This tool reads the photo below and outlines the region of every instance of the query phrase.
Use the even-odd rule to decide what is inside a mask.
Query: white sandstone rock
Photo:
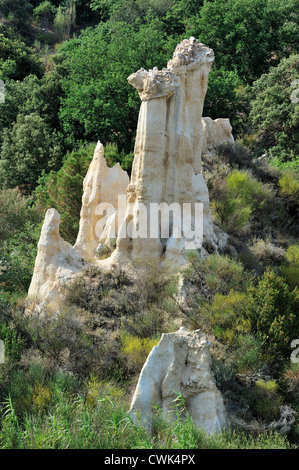
[[[202,111],[208,83],[208,77],[214,58],[214,52],[191,37],[183,41],[177,46],[172,59],[168,63],[167,68],[160,71],[156,69],[148,71],[142,69],[129,77],[128,81],[138,90],[141,100],[135,147],[135,155],[128,194],[127,211],[124,224],[129,220],[137,226],[138,222],[133,215],[138,213],[138,205],[143,204],[149,215],[151,203],[179,204],[182,213],[184,204],[191,203],[193,226],[196,221],[194,208],[196,203],[203,203],[203,239],[213,245],[216,252],[218,240],[214,232],[210,211],[208,189],[202,173],[201,158],[202,150],[213,133],[207,129],[214,129],[214,120],[209,127],[202,124]],[[161,234],[163,228],[159,227],[160,233],[156,238],[138,238],[126,237],[118,238],[115,257],[128,256],[133,259],[152,257],[159,258],[164,253],[167,260],[179,265],[186,264],[185,243],[186,234],[183,223],[183,214],[179,223],[174,225],[169,219],[169,236],[164,238]],[[183,239],[175,240],[175,232],[182,234]],[[146,229],[149,234],[151,221],[149,217]],[[136,205],[136,210],[129,211],[128,206]]]
[[[129,77],[128,81],[138,90],[141,100],[135,146],[135,155],[130,182],[128,175],[118,163],[111,169],[106,164],[103,146],[99,141],[87,174],[84,180],[79,232],[73,248],[59,236],[59,214],[54,209],[47,212],[41,236],[35,268],[29,292],[29,296],[39,296],[44,302],[58,305],[64,285],[79,270],[81,256],[87,263],[96,263],[105,269],[114,264],[120,264],[124,261],[149,258],[156,258],[167,264],[180,267],[186,264],[186,249],[190,248],[185,222],[188,218],[183,209],[186,204],[191,203],[190,228],[193,232],[200,218],[194,208],[196,203],[203,203],[203,241],[216,252],[225,247],[227,236],[214,227],[211,219],[208,189],[202,171],[201,157],[204,152],[209,152],[220,143],[233,140],[229,120],[201,118],[208,81],[208,77],[214,58],[213,51],[193,38],[181,42],[176,48],[172,58],[164,69],[140,70]],[[164,204],[168,207],[176,203],[180,213],[177,219],[170,211],[169,218],[162,216],[158,222],[156,236],[151,236],[152,219],[149,215],[154,202],[159,207]],[[96,260],[96,252],[99,244],[106,245],[116,237],[116,247],[111,257],[104,260]],[[148,216],[145,223],[139,224],[140,206],[145,208]],[[147,235],[134,237],[128,234],[128,226],[132,227]],[[203,256],[207,254],[204,247],[200,250]],[[164,227],[169,231],[163,234]],[[107,209],[105,214],[102,203]]]
[[[53,309],[59,308],[61,297],[66,284],[79,272],[83,269],[84,263],[80,255],[76,252],[72,246],[61,238],[59,232],[60,216],[56,209],[49,209],[46,214],[38,245],[38,251],[35,263],[34,271],[28,293],[29,298],[33,299],[41,306],[47,306]]]
[[[184,401],[188,412],[198,427],[211,434],[221,431],[226,423],[226,414],[222,396],[216,385],[211,369],[211,357],[207,338],[198,330],[190,332],[181,327],[176,333],[163,334],[158,345],[153,348],[146,361],[141,371],[137,386],[132,401],[129,413],[134,422],[138,423],[139,417],[144,425],[149,429],[154,405],[158,405],[166,416],[173,418],[174,401],[180,394]]]
[[[126,196],[126,192],[129,181],[129,177],[126,171],[121,168],[119,162],[111,168],[108,167],[104,156],[104,147],[99,141],[95,150],[93,159],[90,165],[86,176],[83,183],[83,188],[82,207],[80,217],[80,223],[78,236],[74,247],[86,260],[94,260],[98,244],[104,243],[111,238],[117,238],[118,224],[122,222],[125,212],[125,208],[119,208],[119,196]],[[114,208],[115,213],[107,214],[107,218],[101,211],[100,204],[107,204],[107,210]]]
[[[230,122],[228,118],[220,118],[213,120],[209,117],[203,117],[201,120],[201,125],[203,130],[202,149],[202,155],[207,155],[211,154],[214,155],[218,146],[225,143],[234,143],[234,138],[232,134],[232,128]]]

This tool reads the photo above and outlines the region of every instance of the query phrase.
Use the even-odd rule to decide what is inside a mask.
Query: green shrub
[[[130,174],[131,174],[132,165],[134,157],[134,153],[127,154],[126,155],[124,151],[119,152],[116,144],[111,143],[105,145],[105,158],[109,167],[113,167],[115,164],[119,162],[122,168]]]
[[[256,382],[255,387],[255,391],[253,395],[252,405],[255,410],[259,416],[263,419],[267,421],[272,421],[278,419],[279,415],[280,408],[282,404],[282,397],[279,395],[277,383],[273,380],[266,381],[261,379]]]
[[[48,27],[51,20],[53,20],[54,15],[56,8],[49,0],[45,0],[37,6],[33,11],[33,13],[34,19],[40,22],[46,27]]]
[[[125,356],[129,370],[139,374],[149,354],[155,345],[156,346],[159,342],[161,337],[151,338],[140,338],[126,333],[121,334],[122,351]]]
[[[110,399],[119,404],[124,404],[125,399],[125,390],[118,384],[114,382],[102,380],[97,377],[92,373],[85,385],[86,392],[86,404],[92,408],[96,407],[100,400],[105,396],[109,396]]]
[[[36,111],[27,115],[19,114],[15,122],[10,129],[6,128],[3,134],[3,139],[0,156],[0,181],[3,188],[13,188],[18,186],[29,195],[37,185],[37,181],[43,170],[48,172],[52,169],[58,169],[61,163],[62,149],[60,140],[56,132],[52,130],[46,121]]]
[[[232,346],[235,342],[237,337],[240,333],[244,334],[250,332],[250,325],[249,321],[245,319],[242,313],[247,303],[247,294],[242,292],[231,291],[226,295],[217,293],[214,298],[213,301],[209,307],[212,329],[217,338]]]
[[[199,256],[197,252],[193,252],[188,254],[188,258],[191,268],[188,275],[200,284],[204,283],[211,292],[212,296],[217,293],[228,294],[230,290],[239,290],[248,280],[242,264],[226,255],[222,256],[213,254],[204,259]]]
[[[259,262],[264,266],[277,266],[281,264],[285,258],[285,253],[284,249],[272,243],[269,238],[265,240],[261,238],[255,238],[252,243],[250,250]]]
[[[24,197],[16,190],[2,190],[0,193],[0,216],[1,220],[0,233],[1,244],[0,247],[0,284],[3,290],[15,297],[27,291],[31,280],[37,249],[37,244],[39,236],[42,217],[41,213],[32,204],[32,199]]]
[[[294,173],[289,172],[285,172],[278,182],[281,195],[290,199],[299,204],[299,181],[297,175],[293,172]]]
[[[0,325],[0,340],[4,341],[5,353],[5,360],[11,360],[12,362],[19,361],[24,348],[24,340],[12,326],[4,323]]]
[[[257,286],[251,289],[246,310],[246,314],[251,323],[252,330],[264,340],[264,347],[270,349],[273,359],[281,354],[282,356],[289,357],[291,352],[290,344],[293,339],[299,337],[299,317],[298,313],[299,303],[299,292],[297,288],[292,291],[282,278],[269,270],[267,270],[259,281]]]
[[[259,132],[259,140],[260,148],[265,149],[271,159],[276,159],[281,162],[290,162],[298,156],[298,106],[292,101],[291,96],[294,89],[292,86],[293,81],[298,78],[299,62],[299,54],[292,54],[287,57],[282,58],[278,66],[271,68],[267,74],[262,74],[253,84],[251,91],[251,109],[249,117],[254,126]]]
[[[220,176],[212,182],[211,195],[211,207],[218,223],[231,233],[241,233],[247,230],[253,217],[262,217],[266,215],[268,206],[272,197],[272,191],[254,178],[246,171],[234,170],[228,173],[226,177]]]
[[[281,267],[281,273],[292,290],[297,286],[299,287],[299,244],[295,244],[288,247],[286,254],[286,256],[288,263]]]
[[[258,371],[261,366],[262,362],[262,351],[263,341],[255,337],[251,334],[242,334],[237,336],[235,345],[234,356],[234,367],[237,373],[246,374],[252,374],[257,371]]]

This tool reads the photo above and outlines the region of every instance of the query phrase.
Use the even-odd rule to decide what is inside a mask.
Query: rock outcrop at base
[[[216,433],[222,430],[227,422],[224,404],[222,396],[216,385],[211,369],[211,357],[207,338],[198,330],[190,332],[181,327],[176,333],[163,334],[159,343],[150,353],[142,369],[132,401],[129,413],[134,422],[141,422],[150,430],[153,407],[158,405],[167,417],[174,418],[175,401],[179,395],[184,401],[187,410],[197,426],[210,434]]]
[[[60,303],[63,291],[67,283],[71,281],[77,273],[83,270],[85,264],[82,258],[71,245],[62,239],[59,233],[60,216],[56,209],[49,209],[46,214],[38,245],[38,251],[35,263],[34,271],[28,293],[28,297],[34,300],[41,307],[48,307],[54,310],[59,308]]]

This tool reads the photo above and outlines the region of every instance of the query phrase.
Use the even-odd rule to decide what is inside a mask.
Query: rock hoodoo
[[[29,297],[34,298],[36,302],[41,306],[49,306],[54,309],[59,307],[59,304],[63,290],[66,284],[73,279],[74,275],[82,270],[84,266],[84,262],[81,257],[71,245],[62,239],[59,233],[60,215],[55,209],[49,209],[46,214],[38,245],[38,253],[36,258],[34,271],[28,293]]]
[[[211,358],[207,338],[198,330],[190,332],[181,327],[176,333],[163,334],[158,345],[153,348],[146,361],[141,371],[138,383],[132,400],[130,412],[133,421],[138,422],[139,417],[144,425],[149,429],[154,405],[158,405],[166,416],[171,418],[175,408],[174,400],[180,395],[183,399],[187,410],[197,426],[211,434],[218,432],[226,425],[226,415],[222,396],[216,385],[211,369]]]
[[[220,143],[233,141],[229,119],[213,119],[201,117],[208,84],[208,76],[214,60],[213,51],[193,38],[183,40],[177,47],[172,58],[164,69],[140,70],[130,76],[127,81],[138,90],[141,101],[136,137],[135,150],[131,179],[118,163],[110,169],[105,162],[103,145],[98,141],[94,155],[84,182],[80,227],[76,243],[73,248],[59,236],[59,214],[52,209],[47,212],[39,244],[34,273],[29,292],[30,297],[42,297],[44,301],[59,299],[63,283],[80,270],[81,263],[94,263],[104,267],[127,262],[131,259],[153,257],[174,265],[185,265],[187,248],[199,248],[205,256],[205,243],[216,252],[226,243],[226,237],[212,222],[209,205],[209,194],[202,170],[201,155],[212,154]],[[108,243],[111,238],[116,239],[116,248],[111,257],[103,261],[95,256],[98,245]],[[157,218],[153,231],[152,211],[153,207]],[[141,211],[146,212],[146,218],[140,223]],[[196,243],[190,246],[190,232]],[[201,232],[197,232],[195,227],[201,227]],[[134,237],[128,227],[133,228]]]
[[[203,239],[211,244],[217,249],[217,237],[214,232],[210,213],[208,189],[202,173],[201,156],[211,145],[211,138],[221,128],[214,121],[202,119],[203,106],[208,83],[208,76],[214,60],[214,54],[212,50],[200,43],[194,38],[185,40],[177,46],[172,59],[168,63],[167,68],[161,71],[156,68],[149,71],[142,69],[128,77],[128,82],[138,90],[141,101],[135,147],[135,155],[130,183],[127,194],[128,202],[125,220],[137,218],[140,202],[150,212],[150,204],[167,204],[169,208],[174,203],[179,205],[181,214],[175,221],[169,218],[168,227],[168,236],[162,233],[162,219],[159,223],[157,238],[142,238],[118,237],[115,257],[120,255],[135,258],[149,256],[158,257],[164,254],[167,259],[177,264],[183,259],[186,239],[184,228],[184,204],[191,204],[191,228],[194,232],[196,220],[195,207],[197,203],[203,203]],[[150,233],[149,225],[146,232]],[[148,226],[152,221],[148,219]],[[223,126],[227,133],[227,127]]]

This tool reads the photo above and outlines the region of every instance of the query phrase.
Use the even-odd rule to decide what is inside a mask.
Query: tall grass
[[[178,416],[176,420],[169,422],[159,411],[153,419],[151,435],[141,426],[135,426],[126,411],[124,404],[117,403],[113,398],[104,394],[98,396],[95,403],[89,404],[81,394],[71,399],[69,393],[62,390],[57,386],[55,392],[55,400],[46,412],[24,413],[20,418],[16,415],[11,398],[7,399],[3,405],[0,424],[0,449],[7,449],[172,449],[285,449],[292,448],[285,437],[274,432],[262,434],[254,438],[242,432],[228,431],[212,436],[206,434],[195,426],[192,420],[189,416],[183,418]]]

